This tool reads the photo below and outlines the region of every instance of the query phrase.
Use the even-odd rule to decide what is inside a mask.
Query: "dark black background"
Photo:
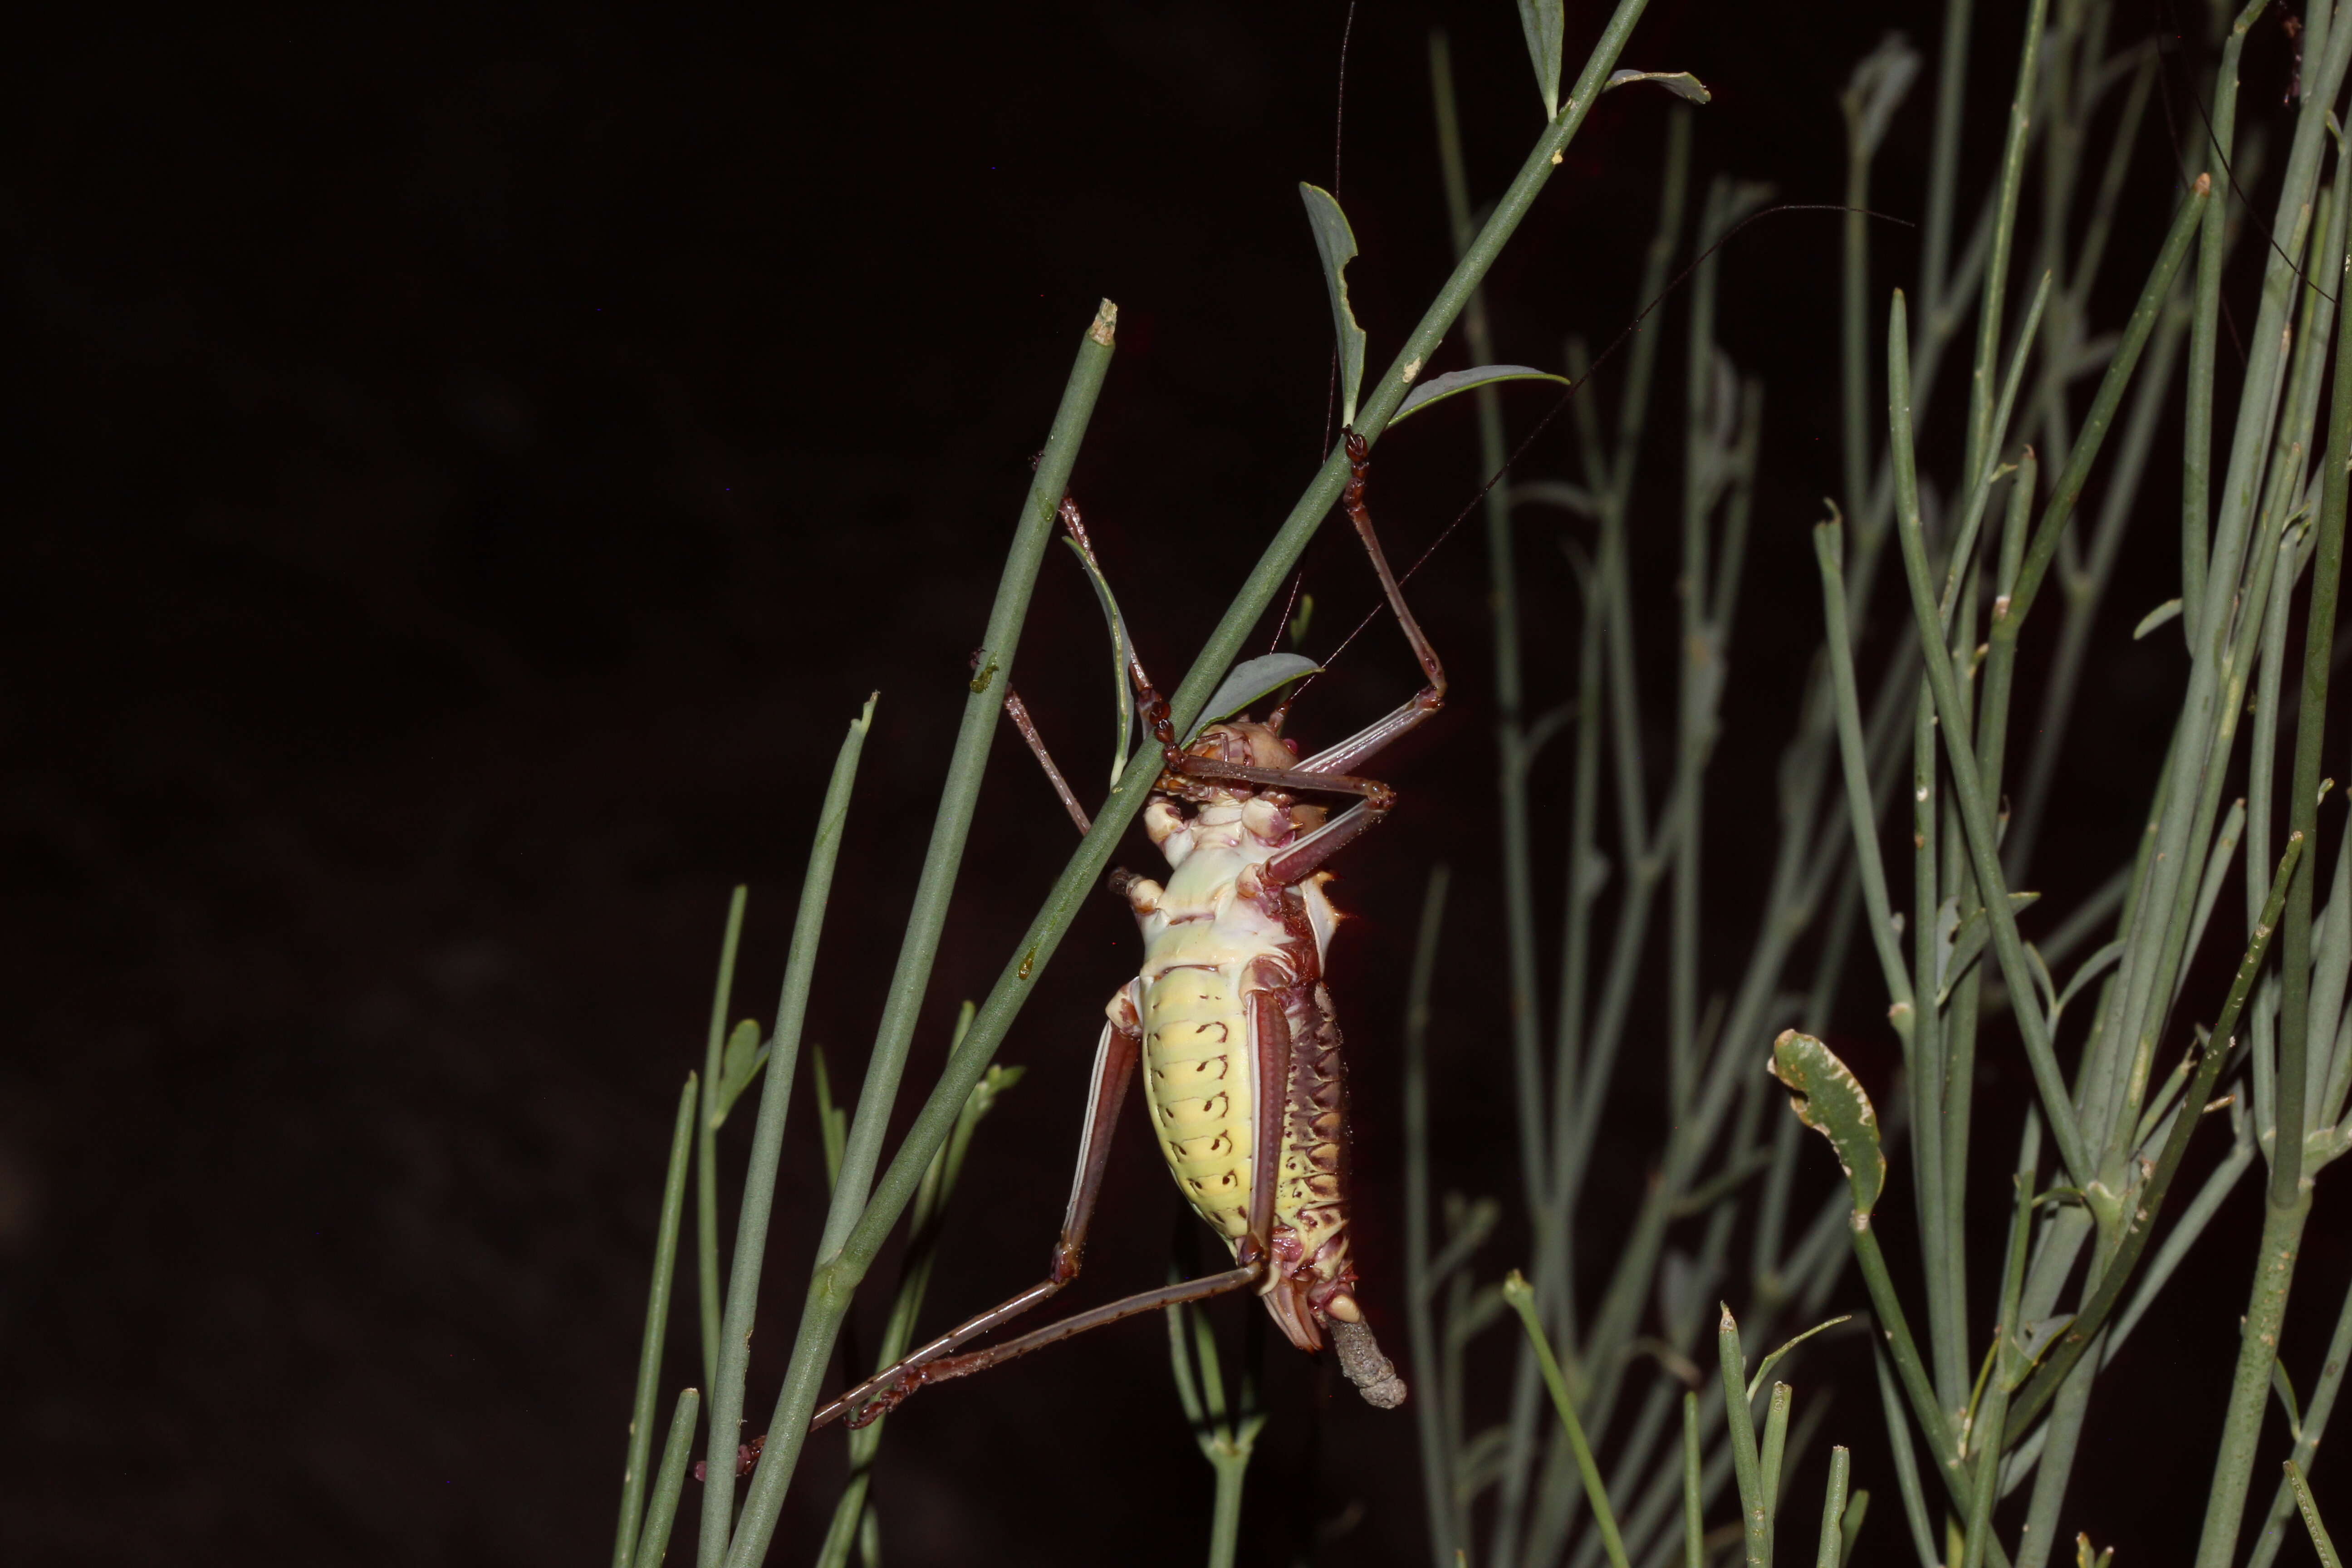
[[[22,40],[5,112],[10,522],[0,546],[8,1049],[0,1058],[0,1539],[12,1561],[587,1562],[606,1551],[674,1093],[697,1061],[727,889],[753,889],[738,1014],[764,1014],[816,805],[845,723],[879,691],[808,1030],[853,1079],[869,1040],[1006,533],[1070,357],[1100,296],[1121,305],[1120,346],[1075,480],[1144,649],[1171,681],[1302,485],[1325,437],[1329,321],[1295,184],[1330,182],[1343,8],[1213,2],[882,11],[793,19],[779,9],[292,15],[266,20],[87,15]],[[1402,1344],[1395,1020],[1427,867],[1458,868],[1439,1008],[1438,1184],[1510,1196],[1513,1163],[1496,912],[1485,568],[1474,525],[1412,584],[1451,666],[1453,711],[1384,764],[1407,809],[1347,867],[1336,986],[1355,1047],[1367,1290]],[[1191,1563],[1205,1533],[1210,1476],[1184,1432],[1156,1327],[1139,1323],[936,1395],[890,1423],[877,1491],[893,1562]],[[1835,218],[1767,221],[1726,252],[1720,338],[1770,389],[1748,583],[1707,823],[1706,974],[1731,983],[1769,852],[1770,767],[1816,641],[1808,528],[1837,484]],[[1538,105],[1510,7],[1363,6],[1354,22],[1339,186],[1365,255],[1350,273],[1382,367],[1449,263],[1423,55],[1429,27],[1451,27],[1479,199],[1490,198],[1538,129]],[[1834,202],[1843,191],[1836,89],[1890,26],[1932,48],[1941,7],[1750,6],[1656,0],[1623,63],[1692,70],[1712,87],[1696,165]],[[2251,1254],[2253,1184],[2103,1389],[2066,1524],[2163,1562],[2195,1528]],[[1083,917],[1003,1049],[1031,1068],[982,1132],[958,1195],[929,1321],[1034,1279],[1050,1244],[1101,1001],[1133,962],[1131,925],[1108,900]],[[1564,331],[1609,340],[1640,306],[1639,256],[1654,224],[1668,99],[1613,94],[1597,110],[1492,280],[1498,354],[1557,363]],[[1411,1424],[1276,1345],[1244,1560],[1406,1563],[1424,1559]],[[2161,456],[2078,710],[2042,865],[2054,908],[2095,886],[2127,851],[2180,676],[2177,642],[2125,640],[2147,606],[2178,591]],[[1068,827],[1009,738],[999,744],[909,1076],[909,1103],[936,1069],[958,1000],[984,992],[1066,848]],[[1075,773],[1097,780],[1108,748],[1108,679],[1093,596],[1075,570],[1049,560],[1017,679]],[[1398,554],[1415,554],[1469,500],[1478,478],[1466,409],[1418,420],[1381,450],[1378,509]],[[1680,302],[1653,319],[1665,334],[1656,454],[1636,501],[1646,689],[1665,695],[1677,492],[1669,484],[1680,402]],[[807,1087],[798,1085],[751,1407],[763,1411],[792,1329],[822,1198]],[[1084,1292],[1155,1283],[1177,1218],[1166,1180],[1138,1149],[1115,1162]],[[1823,1434],[1856,1449],[1874,1561],[1906,1552],[1865,1363],[1849,1345],[1798,1366],[1804,1398],[1842,1387]],[[1524,525],[1532,703],[1568,688],[1570,578],[1549,516]],[[2153,113],[2099,303],[2118,323],[2170,205],[2175,168]],[[1362,641],[1297,716],[1327,739],[1383,710],[1413,673],[1391,635]],[[1990,175],[2015,57],[2011,7],[1980,7],[1963,215]],[[1641,1188],[1654,1091],[1636,1081],[1588,1201],[1589,1270]],[[1923,80],[1883,156],[1878,205],[1916,217],[1928,137]],[[1320,542],[1307,574],[1323,626],[1354,619],[1373,588],[1342,534]],[[2287,1353],[2307,1365],[2346,1262],[2321,1214]],[[811,1447],[777,1559],[800,1562],[830,1510],[840,1439]],[[1999,1167],[2027,1087],[2009,1035],[1995,1030],[1979,1160]],[[2285,45],[2266,28],[2247,50],[2247,121],[2284,133]],[[1848,1047],[1874,1089],[1892,1081],[1865,964],[1850,965]],[[1908,280],[1909,230],[1876,231],[1879,285]],[[668,1382],[700,1381],[682,1291]],[[2168,56],[2175,116],[2193,114],[2194,48]],[[1528,473],[1568,473],[1564,421],[1530,454]],[[1546,854],[1565,760],[1538,771]],[[1948,469],[1956,387],[1925,438]],[[1508,1228],[1481,1259],[1490,1278],[1526,1253]],[[1572,71],[1602,11],[1571,7]],[[2119,39],[2168,18],[2121,6]]]

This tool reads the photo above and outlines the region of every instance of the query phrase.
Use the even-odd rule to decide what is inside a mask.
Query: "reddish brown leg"
[[[1141,1037],[1133,1005],[1139,1000],[1139,983],[1132,983],[1126,994],[1128,1020],[1106,1024],[1097,1050],[1084,1131],[1065,1218],[1045,1279],[955,1327],[819,1408],[811,1419],[811,1430],[874,1402],[886,1410],[929,1378],[925,1366],[970,1341],[992,1331],[1053,1296],[1079,1275],[1086,1239],[1123,1098],[1135,1067]]]
[[[1362,437],[1351,430],[1346,433],[1345,442],[1352,474],[1342,498],[1346,510],[1371,562],[1389,605],[1424,673],[1427,685],[1396,710],[1364,730],[1300,763],[1298,771],[1318,773],[1345,772],[1370,760],[1393,740],[1422,723],[1443,706],[1448,685],[1444,670],[1433,647],[1403,598],[1402,589],[1387,561],[1363,499],[1369,483],[1369,447]]]
[[[1003,700],[1004,710],[1046,774],[1056,794],[1082,836],[1090,830],[1090,819],[1051,756],[1025,705],[1008,682]]]
[[[1255,1049],[1256,1081],[1251,1108],[1255,1134],[1249,1234],[1270,1260],[1283,1129],[1287,1108],[1292,1045],[1289,1026],[1277,994],[1261,989],[1249,994],[1251,1030]]]
[[[1090,830],[1090,819],[1049,752],[1026,707],[1008,682],[1003,701],[1004,710],[1045,773],[1055,792],[1082,836]],[[1129,638],[1129,675],[1139,695],[1147,721],[1154,724],[1155,735],[1163,746],[1173,743],[1168,730],[1165,709]],[[1102,570],[1074,499],[1066,494],[1057,513],[1066,533],[1098,577]]]
[[[1270,1256],[1283,1117],[1286,1104],[1290,1047],[1288,1023],[1274,993],[1259,990],[1250,996],[1256,1083],[1253,1111],[1255,1131],[1249,1234],[1241,1244],[1235,1268],[1137,1294],[1063,1320],[1002,1343],[959,1354],[946,1353],[1045,1300],[1077,1273],[1078,1257],[1069,1239],[1082,1241],[1096,1199],[1114,1113],[1091,1116],[1053,1278],[960,1326],[820,1409],[812,1420],[812,1429],[846,1413],[852,1426],[861,1426],[895,1407],[921,1387],[976,1373],[1087,1331],[1155,1310],[1228,1292],[1263,1279]],[[1129,1045],[1128,1065],[1132,1067],[1135,1047]]]
[[[887,1411],[919,1387],[982,1371],[1089,1330],[1167,1307],[1202,1300],[1248,1286],[1263,1277],[1264,1264],[1253,1261],[1223,1272],[1133,1295],[1057,1321],[1010,1341],[964,1354],[940,1358],[913,1369],[900,1385],[880,1395],[866,1420]],[[854,1416],[852,1426],[865,1424]]]

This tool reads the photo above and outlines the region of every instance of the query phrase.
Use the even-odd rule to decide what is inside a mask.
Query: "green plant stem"
[[[2015,1348],[2020,1329],[2019,1313],[2036,1188],[2035,1170],[2040,1134],[2037,1121],[2029,1106],[2022,1152],[2015,1181],[2016,1199],[2001,1289],[2000,1315],[1995,1325],[1991,1374],[1971,1429],[1974,1490],[1968,1519],[1965,1568],[1981,1568],[1992,1542],[1992,1508],[1997,1497],[2006,1407],[2014,1379],[2022,1373],[2021,1355]]]
[[[2263,1416],[2271,1399],[2272,1373],[2303,1234],[2312,1205],[2311,1189],[2305,1184],[2287,1205],[2267,1201],[2251,1299],[2241,1328],[2240,1347],[2196,1563],[2198,1568],[2226,1568],[2233,1557]]]
[[[1907,1042],[1912,1033],[1915,1006],[1913,988],[1897,943],[1890,897],[1877,835],[1877,812],[1869,780],[1843,584],[1843,556],[1840,519],[1815,525],[1815,552],[1822,584],[1829,662],[1846,799],[1868,928],[1884,982],[1892,1001],[1888,1016],[1899,1037]]]
[[[2315,842],[2319,780],[2347,504],[2347,458],[2352,458],[2352,310],[2338,311],[2336,372],[2326,446],[2320,523],[2314,558],[2296,740],[2289,796],[2290,830]],[[2304,1188],[2303,1143],[2306,1130],[2313,889],[2317,869],[2307,862],[2289,888],[2283,937],[2281,1005],[2274,1145],[2271,1152],[2269,1202],[2273,1210],[2292,1205]],[[2352,276],[2352,252],[2333,258],[2339,289]]]
[[[1938,81],[1922,257],[1925,298],[1931,318],[1947,310],[1951,240],[1970,37],[1971,0],[1947,0],[1944,30],[1938,58]]]
[[[1697,1393],[1686,1391],[1682,1397],[1683,1436],[1681,1460],[1683,1514],[1684,1568],[1704,1568],[1704,1531],[1700,1486],[1701,1451]]]
[[[680,1391],[666,1441],[659,1472],[650,1499],[641,1535],[635,1545],[634,1568],[659,1568],[666,1553],[692,1452],[700,1399],[698,1390],[690,1388]]]
[[[623,1498],[614,1551],[614,1568],[631,1568],[642,1519],[651,1437],[684,1204],[687,1175],[692,1158],[698,1079],[690,1071],[683,1088],[677,1110],[656,1235],[656,1247],[625,1467]]]
[[[1736,1321],[1727,1304],[1720,1312],[1717,1338],[1724,1405],[1740,1506],[1741,1536],[1748,1563],[1769,1560],[1769,1509],[1764,1494],[1761,1460],[1759,1453],[1747,1381],[1746,1363]]]
[[[747,1568],[762,1559],[775,1529],[833,1345],[855,1289],[909,1201],[929,1159],[949,1135],[964,1098],[981,1077],[1030,989],[1106,868],[1114,846],[1142,805],[1162,760],[1146,748],[1132,761],[976,1014],[967,1049],[951,1059],[872,1193],[837,1244],[830,1219],[763,1454],[738,1521],[730,1568]],[[1376,437],[1556,167],[1555,160],[1581,126],[1646,2],[1620,0],[1567,102],[1544,132],[1481,231],[1359,412],[1358,431]],[[1348,467],[1343,451],[1328,459],[1260,558],[1170,701],[1172,724],[1181,732],[1192,722],[1280,588],[1346,481]],[[1039,525],[1040,555],[1109,350],[1105,341],[1092,357],[1086,347],[1022,515]],[[987,710],[982,730],[960,732],[954,776],[969,748],[975,779],[1002,693],[992,683],[972,696]],[[919,965],[926,970],[946,900],[940,886],[934,904],[919,902],[917,913],[934,931]],[[984,644],[984,663],[1009,658],[1010,642]],[[877,1085],[871,1067],[868,1083],[896,1090],[896,1065]],[[836,1205],[853,1183],[836,1188]]]
[[[1902,290],[1895,291],[1888,337],[1890,423],[1896,479],[1897,531],[1910,587],[1934,711],[1942,723],[1947,758],[1983,904],[1990,915],[2004,979],[2015,997],[2029,998],[2036,994],[2000,870],[1991,812],[1979,782],[1969,719],[1948,658],[1922,532],[1912,447],[1906,311]],[[2014,1009],[2029,1059],[2064,1163],[2080,1185],[2091,1181],[2093,1167],[2075,1126],[2071,1103],[2039,1008],[2021,1005]]]
[[[1778,1506],[1784,1458],[1787,1451],[1787,1427],[1793,1391],[1787,1383],[1775,1383],[1769,1397],[1766,1424],[1759,1458],[1759,1488],[1764,1509],[1762,1552],[1756,1568],[1769,1568],[1777,1540]]]
[[[869,697],[842,742],[820,809],[793,930],[767,1065],[759,1085],[760,1103],[748,1160],[726,1303],[717,1380],[713,1385],[698,1561],[703,1568],[719,1568],[724,1562],[732,1516],[735,1467],[727,1458],[739,1444],[757,1300],[797,1058],[824,916],[862,749],[879,694]],[[728,951],[731,958],[738,919],[730,918]],[[735,912],[739,918],[743,900],[739,889]]]
[[[1515,1269],[1503,1286],[1504,1300],[1517,1311],[1540,1366],[1557,1412],[1572,1449],[1587,1499],[1596,1520],[1612,1568],[1630,1568],[1608,1495],[1555,1355],[1542,1328],[1535,1305],[1533,1289]]]
[[[1429,1148],[1430,1096],[1427,1042],[1433,978],[1450,872],[1441,861],[1431,868],[1415,949],[1404,1024],[1404,1083],[1407,1312],[1415,1382],[1421,1396],[1414,1402],[1433,1568],[1451,1568],[1456,1548],[1453,1492],[1455,1456],[1443,1416],[1445,1407],[1434,1321],[1435,1280],[1432,1277]]]
[[[2324,1568],[2343,1568],[2342,1560],[2322,1521],[2319,1510],[2298,1466],[2292,1459],[2283,1462],[2288,1486],[2292,1489],[2305,1524]]]
[[[940,805],[854,1121],[846,1142],[783,1391],[736,1529],[728,1561],[742,1568],[763,1560],[832,1347],[856,1287],[881,1241],[875,1236],[856,1263],[845,1268],[842,1255],[863,1222],[880,1220],[883,1233],[895,1225],[936,1151],[950,1132],[972,1084],[950,1085],[961,1063],[953,1059],[925,1109],[927,1142],[915,1162],[917,1138],[910,1135],[891,1169],[889,1197],[869,1204],[867,1193],[944,922],[1032,585],[1051,537],[1061,497],[1112,353],[1116,309],[1106,300],[1081,340],[1078,354],[1019,517],[971,679]],[[1006,1005],[995,1033],[971,1058],[989,1057],[1013,1008]],[[985,1069],[985,1059],[969,1059],[973,1082]],[[1024,978],[1034,963],[1016,958]],[[1106,825],[1097,816],[1092,845]]]
[[[1817,1550],[1815,1568],[1840,1568],[1843,1544],[1843,1525],[1849,1481],[1850,1454],[1846,1447],[1832,1447]]]
[[[1486,489],[1484,505],[1489,568],[1488,612],[1493,631],[1499,827],[1512,1047],[1523,1194],[1530,1214],[1543,1229],[1547,1191],[1539,1007],[1538,1003],[1533,869],[1527,790],[1528,771],[1517,595],[1509,486],[1498,483]],[[1457,258],[1475,240],[1445,34],[1438,29],[1431,34],[1429,54],[1441,166],[1450,229]],[[1481,476],[1500,475],[1507,460],[1500,397],[1491,385],[1475,390]],[[1474,364],[1494,363],[1496,360],[1482,293],[1472,291],[1461,321]]]
[[[1889,1451],[1895,1464],[1898,1489],[1920,1568],[1938,1568],[1940,1560],[1934,1544],[1932,1529],[1901,1396],[1885,1354],[1874,1355]]]
[[[1993,429],[1993,375],[1999,358],[2002,310],[2032,107],[2047,0],[2030,0],[2004,153],[1991,252],[1980,297],[1979,341],[1972,378],[1966,473],[1971,481],[1990,466],[1997,441]]]
[[[706,1387],[717,1387],[722,1300],[719,1289],[719,1254],[716,1160],[717,1131],[723,1113],[720,1105],[723,1047],[727,1032],[730,1000],[748,889],[740,886],[733,891],[725,930],[708,1035],[697,1158],[698,1300]]]
[[[2227,203],[2212,203],[2202,216],[2189,362],[2183,453],[2181,626],[2189,649],[2197,648],[2206,597],[2210,522],[2210,469],[2220,290],[2225,249]],[[2247,32],[2267,0],[2254,0],[2238,16],[2230,29],[2211,92],[2212,107],[2198,151],[2212,160],[2206,177],[2218,171],[2225,180],[2233,161],[2234,117],[2238,89],[2238,67]]]
[[[2347,1287],[2326,1354],[2305,1401],[2301,1427],[2291,1457],[2306,1473],[2315,1461],[2347,1369],[2352,1363],[2352,1287]],[[2283,1480],[2247,1568],[2268,1568],[2284,1541],[2284,1525],[2295,1506],[2288,1486]]]
[[[2118,1301],[2161,1211],[2164,1199],[2231,1048],[2240,1015],[2266,954],[2290,880],[2302,857],[2305,841],[2299,834],[2291,834],[2263,913],[2238,970],[2213,1033],[2205,1043],[2199,1067],[2162,1151],[2146,1177],[2135,1203],[2135,1221],[2100,1272],[2096,1285],[2059,1341],[2010,1405],[2004,1442],[2014,1446],[2085,1352]]]

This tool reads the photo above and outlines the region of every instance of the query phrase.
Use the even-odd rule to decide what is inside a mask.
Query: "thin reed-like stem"
[[[692,1162],[698,1078],[689,1071],[679,1098],[657,1226],[654,1266],[624,1474],[623,1498],[614,1551],[614,1568],[631,1568],[643,1516],[648,1458],[674,1280],[688,1172]]]
[[[851,1294],[880,1249],[1036,978],[1107,865],[1113,846],[1142,805],[1162,760],[1145,747],[1130,763],[977,1012],[967,1049],[951,1059],[868,1198],[864,1176],[847,1157],[761,1460],[747,1496],[730,1556],[731,1568],[749,1568],[766,1553]],[[1035,554],[1041,554],[1109,352],[1110,320],[1102,315],[1089,331],[1022,515],[1023,540],[991,624],[943,804],[945,817],[933,837],[960,848],[971,805],[963,779],[976,784],[1011,657]],[[1560,153],[1581,127],[1644,6],[1644,0],[1621,0],[1558,115],[1546,128],[1479,234],[1402,346],[1397,361],[1369,390],[1356,425],[1368,438],[1377,437],[1557,166]],[[1348,478],[1345,453],[1329,458],[1259,559],[1170,701],[1172,724],[1181,733],[1192,722],[1276,594]],[[935,868],[929,858],[892,997],[919,994],[936,948],[954,860]],[[880,1033],[867,1079],[874,1107],[862,1095],[857,1118],[874,1128],[875,1151],[859,1151],[856,1126],[850,1142],[870,1171],[904,1061],[906,1040],[896,1028]]]
[[[732,1515],[735,1466],[726,1458],[739,1443],[758,1295],[797,1058],[822,931],[863,743],[870,729],[877,695],[869,697],[841,743],[820,810],[797,909],[748,1160],[727,1299],[716,1382],[712,1387],[698,1562],[705,1568],[724,1563]],[[730,957],[742,904],[740,889],[728,932]]]
[[[1443,1416],[1445,1407],[1437,1349],[1430,1204],[1428,1035],[1433,973],[1450,872],[1441,861],[1431,868],[1415,948],[1403,1028],[1404,1061],[1406,1301],[1414,1379],[1421,1395],[1414,1403],[1423,1473],[1423,1495],[1433,1568],[1451,1568],[1456,1549],[1453,1495],[1455,1453]]]
[[[666,1440],[659,1471],[649,1500],[642,1531],[635,1545],[634,1568],[662,1568],[692,1452],[700,1404],[699,1391],[689,1388],[680,1391]]]
[[[721,1119],[722,1055],[727,1034],[730,1001],[748,890],[740,885],[734,889],[726,923],[708,1033],[697,1151],[698,1213],[697,1246],[699,1314],[706,1387],[717,1387],[722,1300],[719,1287],[720,1267],[716,1163],[717,1133]]]

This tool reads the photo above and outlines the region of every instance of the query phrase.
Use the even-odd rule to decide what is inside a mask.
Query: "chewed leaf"
[[[1870,1098],[1852,1071],[1821,1040],[1791,1029],[1784,1031],[1774,1042],[1771,1072],[1791,1090],[1791,1105],[1803,1124],[1823,1133],[1830,1141],[1851,1184],[1857,1224],[1866,1219],[1885,1185],[1885,1165]]]
[[[1333,313],[1339,361],[1341,425],[1352,427],[1364,366],[1366,334],[1357,323],[1349,300],[1345,268],[1359,253],[1352,231],[1336,199],[1322,188],[1302,182],[1300,188],[1323,265]]]
[[[1564,386],[1570,384],[1565,377],[1527,366],[1496,364],[1445,373],[1418,384],[1402,401],[1390,421],[1391,426],[1403,420],[1412,413],[1433,403],[1478,386],[1506,381],[1537,380],[1552,382]]]
[[[1631,69],[1622,69],[1613,73],[1604,85],[1604,91],[1637,82],[1653,82],[1689,100],[1703,104],[1712,101],[1710,91],[1689,72],[1646,72]]]
[[[746,1019],[737,1023],[725,1046],[713,1127],[722,1124],[730,1108],[764,1067],[772,1049],[772,1044],[762,1044],[761,1026],[755,1020]]]
[[[1213,693],[1187,738],[1188,744],[1206,725],[1237,713],[1289,681],[1320,671],[1320,667],[1306,657],[1291,653],[1272,653],[1250,658],[1234,667]]]
[[[1114,788],[1123,773],[1140,723],[1129,681],[1129,639],[1124,621],[1109,585],[1087,552],[1074,540],[1066,538],[1063,541],[1078,558],[1095,589],[1110,630],[1118,740],[1110,776]]]
[[[1564,33],[1564,0],[1518,0],[1518,9],[1530,57],[1535,68],[1547,120],[1557,117]]]

